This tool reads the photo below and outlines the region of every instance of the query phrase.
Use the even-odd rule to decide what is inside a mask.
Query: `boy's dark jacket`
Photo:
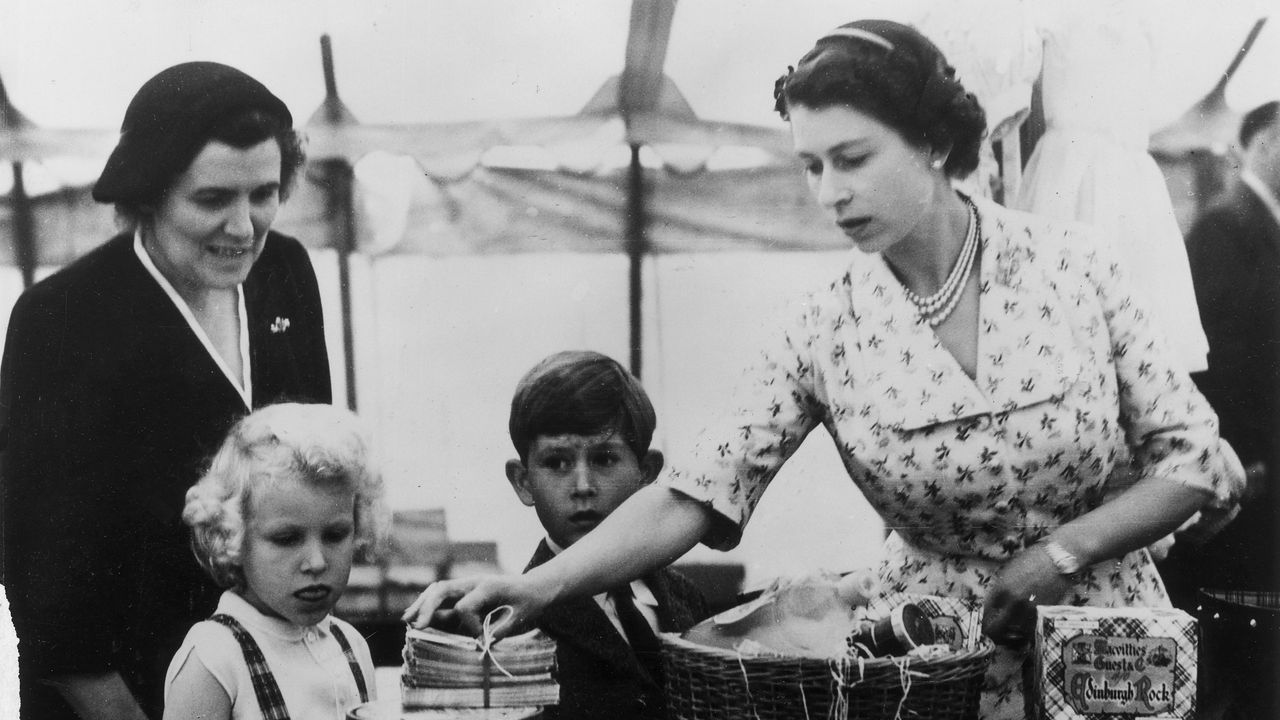
[[[561,701],[558,708],[549,709],[544,717],[562,720],[617,720],[666,718],[665,695],[661,686],[642,668],[631,649],[592,597],[554,604],[546,610],[538,626],[557,641],[557,659]],[[691,582],[670,569],[661,569],[643,578],[658,602],[660,629],[664,632],[682,632],[707,615],[706,603],[702,594]],[[545,541],[540,543],[525,572],[550,560],[554,555]]]

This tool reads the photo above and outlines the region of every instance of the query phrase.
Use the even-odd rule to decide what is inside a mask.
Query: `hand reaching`
[[[495,575],[436,582],[427,587],[402,615],[401,620],[418,629],[430,626],[477,636],[481,634],[485,617],[490,611],[503,606],[511,607],[511,611],[502,621],[490,628],[495,640],[523,631],[540,617],[548,602],[535,592],[524,576],[505,576]]]
[[[1037,605],[1050,605],[1059,603],[1072,587],[1071,581],[1060,573],[1042,547],[1035,545],[1024,550],[1005,565],[988,590],[984,606],[982,631],[996,643],[1015,648],[1023,647],[1032,639]]]

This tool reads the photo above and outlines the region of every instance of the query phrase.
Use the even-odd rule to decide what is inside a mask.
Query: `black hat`
[[[248,110],[259,110],[277,118],[285,129],[293,126],[292,116],[285,104],[258,81],[237,69],[214,62],[198,61],[176,65],[157,74],[141,87],[128,106],[121,128],[121,136],[93,189],[94,200],[106,203],[146,203],[158,198],[172,179],[185,170],[207,141],[210,128],[230,115]]]

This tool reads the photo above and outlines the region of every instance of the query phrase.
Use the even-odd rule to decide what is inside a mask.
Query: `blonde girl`
[[[260,409],[240,421],[230,432],[204,476],[187,493],[183,519],[192,529],[192,546],[201,565],[224,590],[214,616],[193,626],[170,665],[165,682],[165,718],[344,718],[350,707],[374,698],[373,667],[366,641],[351,625],[329,614],[345,589],[355,553],[374,545],[384,526],[383,487],[371,461],[368,443],[357,417],[345,410],[322,404],[279,404]]]

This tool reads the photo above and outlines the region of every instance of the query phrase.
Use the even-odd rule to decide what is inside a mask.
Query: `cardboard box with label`
[[[1111,715],[1158,720],[1190,720],[1195,717],[1198,640],[1196,620],[1181,610],[1160,608],[1125,608],[1117,609],[1059,606],[1038,607],[1029,712],[1037,720],[1101,719]]]

